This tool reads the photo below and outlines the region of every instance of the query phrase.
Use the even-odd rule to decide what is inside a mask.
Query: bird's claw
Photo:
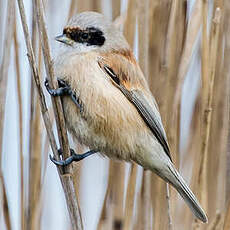
[[[52,89],[49,84],[48,80],[46,78],[45,82],[45,86],[48,92],[51,96],[70,96],[72,100],[77,106],[80,110],[81,114],[83,112],[83,108],[82,103],[81,103],[79,98],[76,94],[71,88],[64,80],[58,79],[58,82],[59,88],[55,89]]]
[[[86,152],[87,153],[81,154],[76,154],[74,150],[72,149],[70,149],[71,156],[64,160],[57,160],[53,157],[50,154],[50,160],[55,164],[59,166],[66,166],[70,164],[74,161],[80,161],[89,156],[99,151],[95,150],[91,150]],[[58,152],[61,157],[62,155],[62,150],[60,149],[59,148]]]
[[[45,82],[45,86],[49,94],[53,96],[60,96],[69,95],[73,92],[72,91],[70,87],[65,81],[58,79],[58,84],[59,88],[55,89],[53,89],[50,87],[48,79],[46,79]]]

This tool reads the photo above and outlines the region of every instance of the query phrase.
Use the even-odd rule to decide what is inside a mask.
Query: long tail
[[[205,223],[208,222],[208,219],[205,213],[201,207],[201,206],[195,196],[186,184],[184,180],[177,171],[171,164],[168,168],[169,168],[175,179],[175,180],[170,179],[169,181],[178,192],[187,204],[196,217]]]

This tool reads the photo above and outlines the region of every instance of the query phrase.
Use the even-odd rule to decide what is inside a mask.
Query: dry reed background
[[[100,11],[114,19],[118,27],[123,28],[125,36],[138,55],[139,62],[149,82],[150,87],[158,102],[172,152],[172,158],[195,193],[199,198],[209,217],[209,223],[205,225],[195,220],[188,209],[174,191],[170,189],[169,199],[165,183],[153,174],[138,167],[127,163],[110,161],[108,171],[108,179],[97,223],[92,229],[137,230],[146,229],[165,230],[191,229],[208,230],[230,230],[230,182],[228,178],[230,174],[229,153],[229,105],[230,55],[230,0],[132,0],[126,1],[114,0],[110,1],[102,0],[74,0],[63,3],[56,1],[43,1],[49,37],[52,35],[52,25],[60,31],[67,19],[77,12],[88,10]],[[48,151],[50,152],[48,139],[52,140],[52,148],[55,154],[57,149],[51,126],[54,116],[58,127],[63,127],[57,135],[63,148],[68,149],[62,117],[59,100],[53,101],[55,109],[53,116],[51,105],[48,114],[41,89],[45,76],[53,78],[52,65],[49,59],[49,49],[46,37],[46,29],[43,23],[43,14],[40,0],[26,1],[26,20],[30,27],[30,34],[26,35],[27,41],[27,51],[24,43],[25,39],[22,34],[20,15],[18,9],[18,2],[23,15],[22,1],[4,0],[0,2],[0,64],[0,195],[0,229],[15,229],[28,230],[51,229],[48,221],[60,206],[47,208],[46,189],[52,190],[55,197],[63,193],[61,186],[57,192],[45,183]],[[83,229],[78,208],[78,198],[81,205],[80,209],[84,209],[83,199],[93,201],[88,208],[95,206],[96,200],[86,196],[88,190],[95,189],[89,186],[81,192],[85,176],[84,161],[65,171],[58,170],[67,200],[67,205],[71,219],[67,217],[66,208],[60,211],[66,227],[58,229]],[[6,168],[17,171],[14,180],[20,182],[19,191],[11,191]],[[26,52],[33,70],[30,74],[22,75],[26,60]],[[7,145],[18,144],[18,152],[8,152]],[[9,110],[12,94],[16,101],[17,108]],[[8,114],[15,110],[15,119],[13,128]],[[15,223],[15,211],[19,207],[20,221]],[[192,121],[186,130],[185,114]],[[12,205],[12,194],[17,197],[17,206]],[[9,87],[15,77],[15,89]],[[84,215],[95,215],[86,209]],[[77,146],[78,152],[82,152],[85,148]],[[10,132],[18,132],[18,135],[9,136]],[[8,153],[12,155],[11,160],[7,160]],[[46,126],[42,120],[41,107]],[[44,130],[48,126],[49,135]],[[96,163],[90,166],[101,167]],[[36,84],[30,77],[37,79]],[[45,73],[44,64],[48,65]],[[56,23],[58,18],[62,24]],[[39,105],[39,97],[43,102]],[[40,93],[35,90],[37,85]],[[46,95],[46,102],[50,98]],[[29,130],[25,136],[25,129]],[[46,180],[53,179],[49,176]],[[26,33],[26,21],[24,27]]]

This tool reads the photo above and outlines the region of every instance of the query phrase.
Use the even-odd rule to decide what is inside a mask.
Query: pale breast
[[[90,54],[73,55],[65,58],[60,58],[55,61],[55,66],[56,76],[63,79],[69,83],[79,97],[83,104],[83,114],[80,113],[76,105],[72,102],[70,98],[63,98],[63,103],[66,121],[69,131],[82,143],[91,148],[98,149],[103,153],[110,156],[125,159],[129,159],[132,154],[142,147],[142,143],[141,140],[146,138],[147,135],[149,135],[149,131],[135,108],[117,88],[113,86],[109,79],[100,68],[97,61],[99,57],[95,52]]]

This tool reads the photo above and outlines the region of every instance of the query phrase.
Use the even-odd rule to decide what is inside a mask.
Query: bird
[[[54,60],[54,71],[58,81],[58,89],[51,88],[48,80],[45,81],[45,85],[49,93],[53,96],[60,96],[62,103],[66,125],[69,132],[75,140],[88,147],[91,150],[83,154],[76,154],[71,148],[71,157],[59,161],[51,157],[51,159],[55,164],[64,166],[69,164],[74,161],[78,161],[97,152],[112,159],[116,159],[131,162],[135,162],[140,165],[146,170],[150,170],[175,188],[190,208],[194,215],[204,223],[208,221],[207,217],[197,199],[175,167],[172,161],[170,150],[165,131],[162,122],[158,106],[152,94],[142,71],[131,49],[122,32],[109,20],[99,13],[90,11],[75,14],[67,23],[63,30],[62,34],[55,38],[60,44],[59,52],[57,56]]]

